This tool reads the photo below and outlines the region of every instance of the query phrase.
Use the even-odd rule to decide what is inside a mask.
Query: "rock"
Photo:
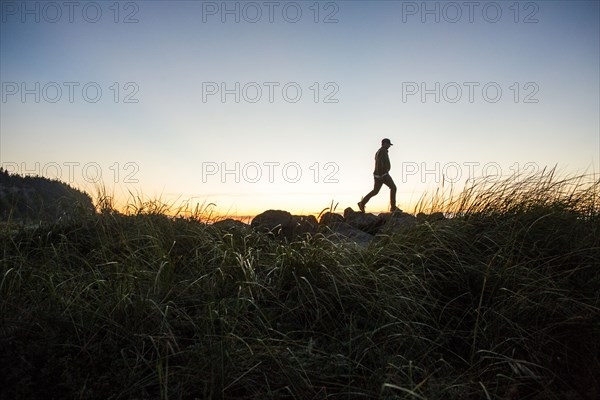
[[[445,220],[446,218],[442,212],[435,212],[431,214],[428,215],[424,213],[421,212],[417,214],[417,221],[420,222],[432,222]]]
[[[351,215],[356,213],[358,213],[351,208],[352,207],[347,207],[344,211],[344,215],[343,213],[344,218],[346,218]]]
[[[251,222],[251,227],[256,230],[263,232],[271,232],[277,234],[283,233],[285,231],[289,231],[293,227],[292,222],[292,216],[289,212],[280,210],[268,210],[253,218]]]
[[[227,219],[221,220],[213,223],[212,225],[213,227],[230,233],[237,232],[246,233],[250,229],[249,225],[240,221],[229,218]]]
[[[443,213],[441,212],[436,212],[429,215],[429,220],[432,221],[439,221],[444,220],[446,219]]]
[[[281,237],[291,240],[306,234],[311,235],[319,232],[330,238],[353,242],[363,245],[367,244],[379,233],[389,234],[411,228],[416,225],[416,217],[398,210],[392,213],[383,213],[376,215],[369,213],[358,212],[349,207],[344,210],[344,216],[331,212],[327,212],[322,215],[319,223],[314,216],[293,215],[286,211],[278,210],[268,210],[256,216],[252,221],[250,225],[252,229],[262,232],[269,232]],[[231,220],[226,222],[222,221],[223,226],[235,225],[240,227],[245,224]]]
[[[416,225],[417,219],[413,215],[401,212],[396,212],[392,213],[383,213],[378,216],[382,222],[381,228],[378,233],[390,234],[392,233],[404,231],[413,227]]]
[[[362,245],[366,245],[375,237],[370,234],[356,228],[345,222],[337,222],[332,224],[325,227],[331,233],[327,235],[330,239],[334,239],[346,241],[350,241]]]
[[[295,216],[295,214],[292,218],[292,229],[291,234],[294,236],[305,234],[313,234],[317,232],[319,225],[315,216],[311,215],[307,216]]]
[[[370,234],[376,234],[382,224],[381,219],[377,216],[373,214],[369,213],[356,212],[351,208],[349,207],[344,210],[344,216],[345,222],[355,228]]]
[[[325,213],[321,215],[320,221],[319,221],[321,225],[331,225],[329,224],[344,222],[344,218],[342,215],[334,213],[328,212]]]
[[[307,216],[295,216],[286,211],[278,210],[268,210],[254,217],[251,223],[251,227],[256,230],[264,232],[269,232],[291,239],[299,235],[316,233],[319,225],[315,217],[311,215]]]

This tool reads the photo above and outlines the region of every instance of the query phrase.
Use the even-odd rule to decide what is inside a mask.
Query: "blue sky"
[[[465,178],[487,175],[504,175],[556,165],[564,173],[598,172],[600,155],[599,98],[599,6],[597,1],[479,2],[470,15],[465,2],[348,1],[326,2],[273,2],[272,23],[266,2],[203,2],[199,1],[77,2],[69,22],[69,9],[58,1],[55,8],[42,2],[0,2],[0,79],[2,83],[0,161],[7,170],[53,175],[93,193],[101,181],[118,196],[129,191],[173,201],[215,202],[220,213],[250,214],[274,207],[298,213],[316,213],[334,201],[342,208],[353,206],[372,186],[373,157],[382,137],[392,138],[391,173],[399,189],[399,207],[409,210],[422,193],[437,188],[443,178],[461,188]],[[370,211],[386,210],[388,195],[386,187],[369,204]],[[239,10],[239,23],[234,11],[221,20],[224,9]],[[231,91],[221,101],[221,85]],[[257,86],[263,94],[257,101]]]

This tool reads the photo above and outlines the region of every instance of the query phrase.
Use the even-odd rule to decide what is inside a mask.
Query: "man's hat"
[[[383,138],[381,144],[382,142],[382,145],[386,143],[390,144],[388,145],[393,145],[390,140],[391,139],[385,138]]]

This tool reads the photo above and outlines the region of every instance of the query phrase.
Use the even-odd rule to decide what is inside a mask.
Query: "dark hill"
[[[42,221],[52,221],[65,216],[76,216],[96,212],[92,200],[88,194],[74,188],[63,182],[42,177],[23,176],[11,174],[0,168],[0,220],[5,221],[31,222]]]

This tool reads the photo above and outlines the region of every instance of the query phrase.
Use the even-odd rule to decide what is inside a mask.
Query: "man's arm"
[[[380,176],[384,175],[389,172],[390,168],[390,163],[388,154],[385,149],[379,149],[376,154],[375,159],[376,163],[375,164],[375,169],[374,174]]]

